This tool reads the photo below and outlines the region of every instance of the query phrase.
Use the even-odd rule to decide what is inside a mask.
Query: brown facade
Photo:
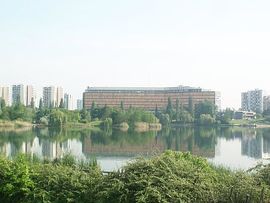
[[[122,90],[113,89],[115,90],[99,89],[98,90],[89,88],[84,92],[83,97],[83,104],[85,109],[90,109],[93,102],[94,102],[99,106],[106,106],[104,105],[115,107],[120,107],[121,102],[123,102],[125,108],[129,108],[130,106],[135,107],[142,108],[148,110],[155,110],[156,106],[160,109],[162,108],[166,108],[168,102],[168,98],[170,98],[174,106],[178,98],[179,103],[187,107],[191,97],[193,105],[206,100],[211,102],[216,103],[216,92],[212,91],[202,91],[199,89],[193,89],[189,91],[185,90],[186,91],[176,90],[165,90],[167,89],[161,90]]]

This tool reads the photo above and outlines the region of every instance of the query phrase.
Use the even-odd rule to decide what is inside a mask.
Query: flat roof
[[[185,91],[202,91],[202,89],[200,88],[191,87],[187,86],[179,86],[175,87],[87,87],[86,92],[93,91]]]

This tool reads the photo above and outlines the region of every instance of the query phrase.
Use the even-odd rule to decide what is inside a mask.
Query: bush
[[[103,182],[100,189],[99,196],[104,202],[108,201],[115,202],[216,202],[219,198],[218,189],[217,174],[213,167],[212,169],[205,159],[195,157],[188,153],[184,153],[166,152],[160,156],[152,158],[151,160],[139,159],[125,167],[124,167],[123,171],[113,173],[107,176]]]
[[[202,125],[210,125],[215,123],[215,119],[209,114],[201,114],[200,116],[199,123]]]
[[[251,172],[233,172],[223,168],[215,167],[209,164],[206,159],[194,156],[189,153],[183,153],[168,151],[158,156],[148,159],[140,158],[130,163],[119,171],[113,172],[103,176],[96,162],[83,162],[77,163],[73,156],[68,155],[61,159],[54,160],[53,162],[46,160],[42,162],[35,158],[20,156],[13,161],[8,160],[4,158],[0,158],[0,202],[55,202],[59,203],[66,202],[131,202],[193,202],[197,203],[204,202],[235,202],[239,203],[252,202],[270,202],[270,195],[269,188],[270,179],[269,177],[270,165],[255,170]]]

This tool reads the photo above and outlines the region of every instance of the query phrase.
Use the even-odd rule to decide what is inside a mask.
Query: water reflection
[[[174,128],[164,129],[158,132],[123,132],[111,130],[105,131],[96,131],[82,130],[82,131],[58,129],[40,129],[36,128],[29,131],[21,132],[0,132],[0,152],[8,157],[12,157],[19,153],[26,153],[33,154],[51,159],[59,157],[68,152],[79,158],[96,157],[105,170],[112,170],[123,164],[127,161],[137,156],[150,156],[154,154],[158,154],[169,149],[177,151],[188,151],[193,154],[202,156],[208,158],[211,162],[234,168],[246,169],[255,165],[259,161],[270,158],[270,129],[236,128],[215,128],[184,127],[180,128]]]

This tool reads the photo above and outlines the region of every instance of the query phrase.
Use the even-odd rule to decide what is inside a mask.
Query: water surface
[[[149,157],[153,155],[159,154],[167,150],[181,151],[184,152],[188,151],[193,154],[205,157],[211,162],[217,165],[221,165],[233,169],[247,169],[261,162],[267,163],[270,156],[270,129],[238,128],[214,128],[192,127],[182,127],[178,128],[165,129],[158,132],[146,132],[142,133],[138,132],[100,131],[95,132],[87,130],[80,131],[69,129],[64,130],[48,129],[36,129],[20,132],[0,132],[0,152],[10,158],[19,153],[25,153],[34,154],[40,157],[52,159],[63,156],[66,153],[70,153],[78,159],[97,158],[98,162],[101,166],[102,170],[109,171],[117,169],[139,156]]]

